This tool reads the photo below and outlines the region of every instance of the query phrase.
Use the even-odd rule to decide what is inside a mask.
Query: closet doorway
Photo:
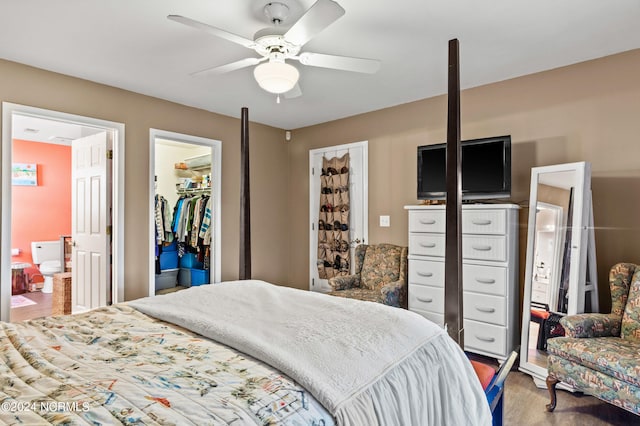
[[[150,129],[150,187],[149,222],[150,239],[149,258],[149,296],[197,285],[221,282],[221,141],[155,129]]]
[[[367,243],[368,239],[368,141],[354,143],[309,150],[310,214],[310,237],[309,268],[310,276],[309,287],[310,291],[329,292],[328,277],[334,273],[341,274],[352,273],[354,268],[353,262],[355,245]],[[322,228],[332,228],[328,232],[319,228],[322,216]],[[334,171],[325,166],[338,169]],[[341,228],[337,231],[336,226]]]
[[[24,295],[43,293],[42,300],[46,299],[44,292],[35,283],[26,280],[25,268],[32,269],[46,278],[48,273],[62,272],[61,265],[67,265],[64,255],[56,256],[55,249],[46,254],[55,258],[41,260],[57,262],[60,268],[36,268],[33,257],[33,243],[43,241],[62,250],[63,244],[61,236],[46,227],[40,229],[41,234],[28,234],[36,228],[36,223],[26,224],[23,216],[35,213],[47,224],[47,217],[52,221],[53,213],[65,208],[70,212],[88,211],[88,215],[82,217],[72,214],[66,220],[73,239],[80,224],[91,229],[91,234],[109,242],[103,246],[101,259],[105,260],[97,269],[76,267],[77,259],[69,262],[73,275],[71,294],[71,312],[123,301],[124,293],[123,273],[124,261],[124,189],[123,185],[124,159],[124,124],[10,103],[3,102],[2,167],[2,212],[0,258],[1,265],[0,290],[0,319],[7,321],[13,319],[12,308],[13,294]],[[103,156],[101,202],[88,204],[84,201],[93,196],[93,186],[88,185],[84,198],[70,190],[75,184],[77,160],[82,156],[72,153],[84,148],[86,140],[99,135],[105,136],[110,146],[108,161]],[[59,200],[44,201],[43,196],[54,190],[60,173],[68,175],[69,206],[59,206]],[[70,170],[56,171],[60,165],[56,155],[66,155]],[[49,148],[54,145],[68,145],[69,152],[62,154]],[[23,167],[34,169],[26,183],[21,181]],[[82,242],[73,246],[71,257],[84,247]],[[20,202],[35,200],[41,203],[34,208]],[[80,303],[76,296],[85,294],[89,303]],[[86,271],[89,278],[77,276],[76,271]],[[13,223],[17,226],[22,222],[22,232]],[[16,143],[21,145],[16,152]],[[102,155],[108,155],[103,148]],[[70,147],[76,140],[75,148]],[[101,220],[93,220],[94,215]]]

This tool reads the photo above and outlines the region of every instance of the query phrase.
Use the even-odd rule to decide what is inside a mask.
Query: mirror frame
[[[523,299],[522,325],[520,355],[520,371],[531,375],[538,387],[546,388],[547,369],[529,361],[528,353],[529,335],[531,316],[531,299],[533,271],[535,258],[534,243],[536,234],[536,215],[538,200],[538,185],[541,175],[545,174],[563,172],[575,172],[572,217],[567,219],[572,225],[568,299],[567,315],[584,312],[585,295],[584,286],[587,270],[588,227],[591,216],[591,168],[589,162],[577,162],[557,165],[537,167],[532,168],[527,237],[526,262],[524,281],[525,285]]]

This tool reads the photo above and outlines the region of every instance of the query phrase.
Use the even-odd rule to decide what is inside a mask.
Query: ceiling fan
[[[264,7],[263,12],[274,26],[257,31],[252,40],[204,23],[178,15],[169,15],[168,19],[181,23],[254,50],[261,57],[250,57],[223,65],[217,66],[193,73],[192,75],[204,75],[221,74],[256,65],[254,69],[254,77],[262,89],[278,95],[277,102],[281,93],[288,98],[298,97],[302,93],[298,84],[299,72],[297,68],[286,62],[287,59],[299,61],[303,65],[372,74],[378,71],[380,64],[379,60],[340,56],[308,52],[300,52],[303,45],[344,14],[345,10],[334,0],[317,0],[288,30],[285,23],[290,11],[287,0],[268,2]]]

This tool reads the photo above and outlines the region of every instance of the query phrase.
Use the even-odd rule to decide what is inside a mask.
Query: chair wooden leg
[[[545,379],[550,396],[550,400],[551,399],[550,403],[546,405],[546,410],[549,412],[553,412],[556,407],[556,386],[559,380],[554,377],[550,375]]]

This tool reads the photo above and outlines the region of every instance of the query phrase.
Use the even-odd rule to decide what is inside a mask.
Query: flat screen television
[[[486,138],[461,141],[462,188],[462,197],[464,201],[500,198],[509,198],[511,194],[511,136],[498,136]],[[417,195],[419,200],[444,200],[446,196],[446,144],[440,144],[419,146],[417,150]]]

